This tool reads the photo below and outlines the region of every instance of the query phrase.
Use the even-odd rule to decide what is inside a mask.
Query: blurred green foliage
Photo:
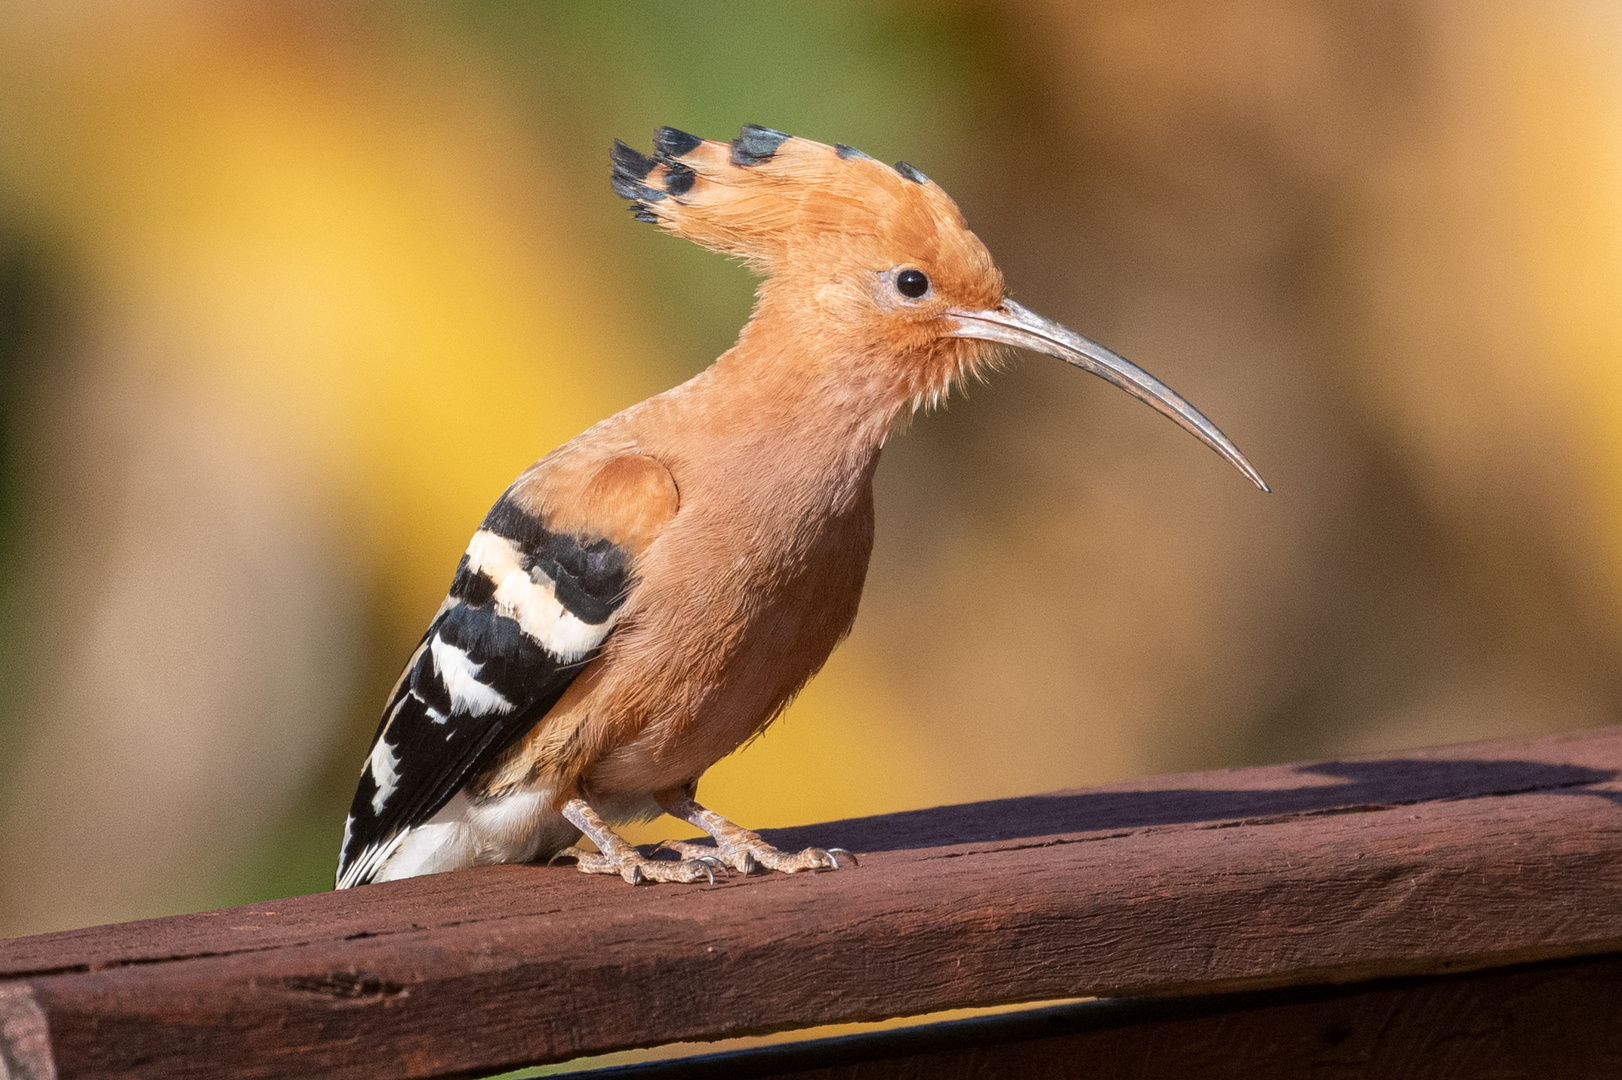
[[[710,138],[727,139],[744,123],[756,123],[825,142],[845,142],[887,160],[910,155],[950,190],[974,169],[973,151],[998,115],[997,13],[980,5],[901,2],[802,4],[692,3],[676,8],[649,0],[616,4],[526,3],[456,2],[440,11],[449,29],[488,56],[507,90],[524,100],[557,143],[557,161],[597,221],[614,216],[615,242],[630,244],[661,288],[626,297],[628,302],[652,306],[668,339],[678,374],[692,373],[730,346],[748,311],[753,286],[747,274],[708,253],[648,229],[628,229],[618,218],[626,212],[607,187],[606,153],[613,137],[644,148],[656,127],[670,125]]]

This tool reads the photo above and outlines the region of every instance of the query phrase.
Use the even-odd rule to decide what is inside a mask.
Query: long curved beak
[[[1099,376],[1159,411],[1225,458],[1265,493],[1271,489],[1235,445],[1210,421],[1172,389],[1142,369],[1112,351],[1005,298],[996,308],[976,311],[954,310],[946,316],[956,323],[955,336],[999,342],[1052,356]]]

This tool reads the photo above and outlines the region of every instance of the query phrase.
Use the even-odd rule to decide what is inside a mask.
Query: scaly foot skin
[[[588,852],[576,847],[565,848],[550,859],[551,864],[574,862],[581,872],[595,874],[616,874],[632,885],[666,882],[692,883],[702,881],[714,882],[714,870],[723,866],[714,853],[706,853],[697,858],[687,858],[680,861],[650,859],[613,832],[585,800],[577,798],[568,801],[562,808],[562,814],[598,847],[598,852]]]
[[[724,865],[743,874],[751,874],[761,871],[792,873],[808,870],[828,870],[841,869],[841,860],[853,866],[857,864],[855,856],[843,848],[808,848],[793,854],[787,853],[767,843],[756,834],[740,829],[742,835],[719,840],[715,847],[687,841],[664,841],[658,846],[681,856],[686,861],[719,860]]]
[[[809,848],[794,854],[786,853],[767,843],[756,833],[737,825],[716,812],[707,809],[694,800],[690,789],[666,792],[655,796],[661,808],[671,815],[701,829],[716,841],[714,849],[688,842],[667,842],[662,846],[686,858],[719,857],[725,865],[748,875],[761,868],[787,873],[809,870],[840,869],[842,858],[854,866],[857,859],[843,848]]]
[[[685,857],[679,861],[647,858],[633,848],[613,855],[570,847],[559,852],[548,861],[550,865],[566,865],[572,861],[581,872],[592,874],[617,874],[630,884],[637,885],[663,882],[686,883],[704,882],[715,883],[715,869],[722,869],[723,865],[712,848],[694,857]]]

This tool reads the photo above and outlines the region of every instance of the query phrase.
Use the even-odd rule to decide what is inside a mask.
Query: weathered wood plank
[[[704,1080],[717,1075],[739,1080],[1069,1080],[1187,1076],[1212,1080],[1427,1080],[1559,1077],[1563,1080],[1611,1080],[1622,1075],[1622,953],[1447,976],[1180,998],[1109,1000],[909,1028],[574,1074],[600,1080]]]
[[[1622,949],[1622,728],[1549,739],[1448,748],[1381,761],[1236,770],[781,831],[783,842],[841,844],[865,854],[861,868],[811,877],[734,878],[709,886],[639,888],[558,868],[496,867],[217,912],[0,942],[0,979],[23,980],[46,1019],[61,1076],[235,1075],[425,1076],[505,1067],[627,1047],[988,1004],[1088,995],[1180,994],[1453,971]]]

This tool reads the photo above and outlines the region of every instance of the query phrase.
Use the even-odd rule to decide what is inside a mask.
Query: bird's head
[[[741,258],[762,277],[755,320],[805,342],[866,376],[894,381],[898,394],[914,406],[939,400],[999,343],[1041,352],[1095,373],[1163,413],[1223,456],[1265,491],[1267,486],[1236,447],[1206,418],[1163,383],[1111,351],[1007,298],[1001,273],[950,197],[918,170],[903,162],[891,167],[845,145],[831,146],[749,124],[731,143],[703,140],[668,127],[657,131],[650,157],[616,140],[612,153],[614,190],[632,203],[635,216],[715,251]]]

